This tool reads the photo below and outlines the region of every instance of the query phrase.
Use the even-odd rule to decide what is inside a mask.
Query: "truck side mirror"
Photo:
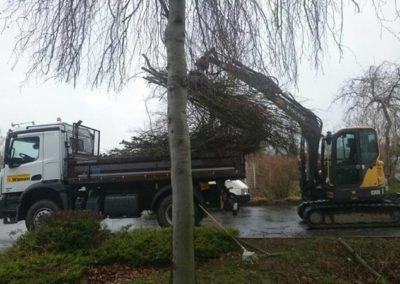
[[[20,161],[16,161],[16,160],[12,158],[7,158],[6,156],[4,163],[8,165],[10,169],[11,168],[16,168],[20,166],[22,164],[18,162]]]
[[[9,159],[8,155],[6,151],[4,151],[4,158],[3,161],[5,166],[6,164],[9,165],[10,163],[10,157]]]
[[[10,156],[6,155],[4,158],[4,164],[7,165],[8,165],[8,167],[12,169],[13,168],[17,168],[21,165],[20,160],[14,159],[15,158],[10,158]]]
[[[8,163],[9,168],[16,168],[20,166],[20,164],[16,163]]]

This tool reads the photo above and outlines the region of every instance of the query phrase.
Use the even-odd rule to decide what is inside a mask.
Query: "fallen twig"
[[[359,255],[354,251],[355,250],[341,238],[338,238],[338,242],[350,253],[357,262],[365,268],[376,277],[377,277],[377,283],[387,283],[387,282],[384,277],[373,268]]]
[[[264,250],[249,243],[243,240],[241,240],[242,243],[248,247],[258,251],[262,253],[263,253],[263,255],[270,257],[281,256],[285,254],[284,252],[279,252],[271,253]]]
[[[198,206],[202,209],[204,213],[214,221],[217,225],[218,226],[226,232],[228,236],[230,236],[238,245],[238,246],[242,248],[243,252],[242,258],[243,260],[247,259],[247,261],[252,262],[252,260],[258,259],[254,252],[248,251],[244,245],[245,245],[259,251],[260,252],[264,254],[261,256],[266,256],[270,257],[279,256],[283,254],[281,253],[270,253],[264,250],[250,244],[233,236],[219,221],[215,219],[216,218],[210,214],[203,206],[199,204]]]

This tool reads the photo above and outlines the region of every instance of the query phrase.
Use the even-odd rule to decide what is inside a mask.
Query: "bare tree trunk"
[[[193,188],[191,170],[190,144],[186,110],[187,98],[186,77],[187,71],[184,46],[185,32],[185,0],[169,0],[169,16],[165,34],[166,36],[168,78],[167,82],[168,100],[168,118],[169,140],[171,163],[171,176],[173,192],[173,210],[172,214],[173,230],[173,244],[172,277],[173,283],[195,283],[194,258],[194,247],[193,243],[194,235],[194,228]]]
[[[385,104],[381,99],[382,109],[383,111],[386,119],[385,132],[384,130],[385,142],[384,146],[385,158],[385,164],[387,171],[387,177],[389,180],[392,176],[393,172],[393,168],[390,150],[390,134],[392,126],[392,120],[386,105]]]

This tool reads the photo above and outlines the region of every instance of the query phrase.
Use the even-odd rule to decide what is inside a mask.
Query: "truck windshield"
[[[16,138],[13,140],[8,154],[10,159],[21,164],[31,162],[37,160],[39,157],[39,137],[28,137],[24,138]]]

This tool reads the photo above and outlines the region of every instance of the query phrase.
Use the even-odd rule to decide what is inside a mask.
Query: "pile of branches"
[[[188,120],[191,139],[192,154],[201,153],[212,153],[218,155],[225,155],[229,153],[238,153],[247,154],[257,151],[262,148],[268,147],[278,152],[291,153],[296,152],[296,140],[297,126],[287,116],[254,90],[221,72],[210,74],[195,71],[191,71],[187,76],[188,90]],[[114,154],[126,154],[168,156],[168,135],[165,114],[154,124],[151,130],[143,130],[130,141],[121,142],[124,148],[120,150],[114,150]],[[147,62],[149,66],[142,68],[147,72],[146,81],[163,87],[167,87],[167,72],[163,70],[156,70]],[[161,100],[165,93],[159,95]]]

